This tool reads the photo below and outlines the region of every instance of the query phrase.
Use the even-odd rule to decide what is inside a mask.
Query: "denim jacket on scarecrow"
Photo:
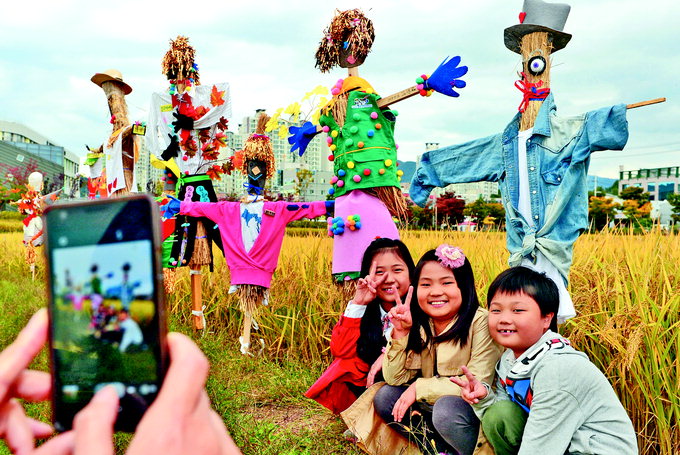
[[[451,184],[481,181],[498,181],[506,214],[507,247],[511,255],[509,261],[510,266],[520,265],[523,257],[535,259],[535,250],[542,252],[567,281],[572,258],[573,244],[588,224],[587,174],[591,151],[622,150],[629,138],[625,104],[603,108],[572,117],[557,117],[552,93],[545,100],[538,113],[531,136],[526,145],[532,224],[517,211],[519,194],[518,149],[519,112],[502,133],[424,153],[411,183],[410,196],[416,204],[423,206],[433,188]]]

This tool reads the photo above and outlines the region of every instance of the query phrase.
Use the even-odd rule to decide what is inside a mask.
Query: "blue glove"
[[[291,152],[293,152],[297,149],[299,149],[299,156],[303,155],[309,143],[317,133],[316,127],[317,126],[308,121],[300,127],[292,126],[288,129],[291,134],[288,138],[289,145],[292,145]]]
[[[166,219],[175,217],[180,211],[181,201],[170,194],[166,196],[169,200],[167,204],[160,206],[161,213],[162,217]]]
[[[325,201],[326,215],[328,216],[332,216],[334,211],[335,200],[327,200],[329,201]]]
[[[466,86],[465,81],[458,79],[468,72],[468,66],[458,66],[461,60],[460,56],[456,56],[447,61],[448,56],[424,83],[425,89],[431,89],[448,96],[457,97],[460,95],[453,88],[461,89]]]

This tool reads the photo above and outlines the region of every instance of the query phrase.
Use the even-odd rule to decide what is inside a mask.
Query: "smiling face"
[[[494,296],[489,305],[488,325],[491,337],[499,344],[512,350],[517,358],[538,341],[549,328],[554,314],[550,313],[543,316],[537,302],[525,293],[508,294],[499,292]]]
[[[380,278],[386,275],[385,279],[377,289],[377,296],[383,303],[387,304],[385,309],[391,308],[396,302],[395,288],[402,300],[407,292],[410,285],[410,279],[408,267],[403,259],[394,251],[385,251],[375,255],[373,259],[376,263],[376,278]]]
[[[423,265],[417,285],[417,299],[420,307],[433,321],[435,328],[443,329],[454,319],[461,307],[462,301],[462,297],[461,292],[453,273],[452,269],[442,266],[439,262],[431,261]]]

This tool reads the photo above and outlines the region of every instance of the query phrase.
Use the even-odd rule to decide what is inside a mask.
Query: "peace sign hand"
[[[364,278],[359,278],[357,281],[357,287],[352,302],[357,305],[366,305],[375,299],[378,287],[385,281],[387,274],[384,274],[378,277],[376,272],[377,270],[377,262],[373,261],[370,268],[369,275]]]
[[[465,375],[465,379],[462,377],[450,377],[451,381],[461,387],[461,398],[468,403],[472,405],[478,403],[480,399],[484,399],[488,394],[487,388],[472,374],[466,366],[462,366],[461,369]]]
[[[407,294],[404,301],[402,301],[396,288],[394,288],[396,304],[389,312],[388,316],[393,326],[392,339],[398,339],[408,335],[408,334],[413,324],[412,321],[412,317],[410,309],[410,303],[413,291],[413,286],[409,286]]]

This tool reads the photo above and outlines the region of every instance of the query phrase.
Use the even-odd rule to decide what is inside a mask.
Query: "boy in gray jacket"
[[[591,363],[585,354],[572,348],[568,340],[557,333],[555,317],[559,302],[558,291],[554,282],[542,274],[524,267],[513,267],[500,274],[490,286],[488,294],[489,324],[490,336],[499,344],[507,348],[496,366],[497,377],[494,391],[488,384],[480,382],[464,367],[466,378],[452,376],[451,380],[462,387],[461,397],[471,404],[481,420],[484,433],[498,455],[514,454],[527,455],[561,455],[565,454],[630,455],[638,453],[635,431],[629,418],[605,376]]]

